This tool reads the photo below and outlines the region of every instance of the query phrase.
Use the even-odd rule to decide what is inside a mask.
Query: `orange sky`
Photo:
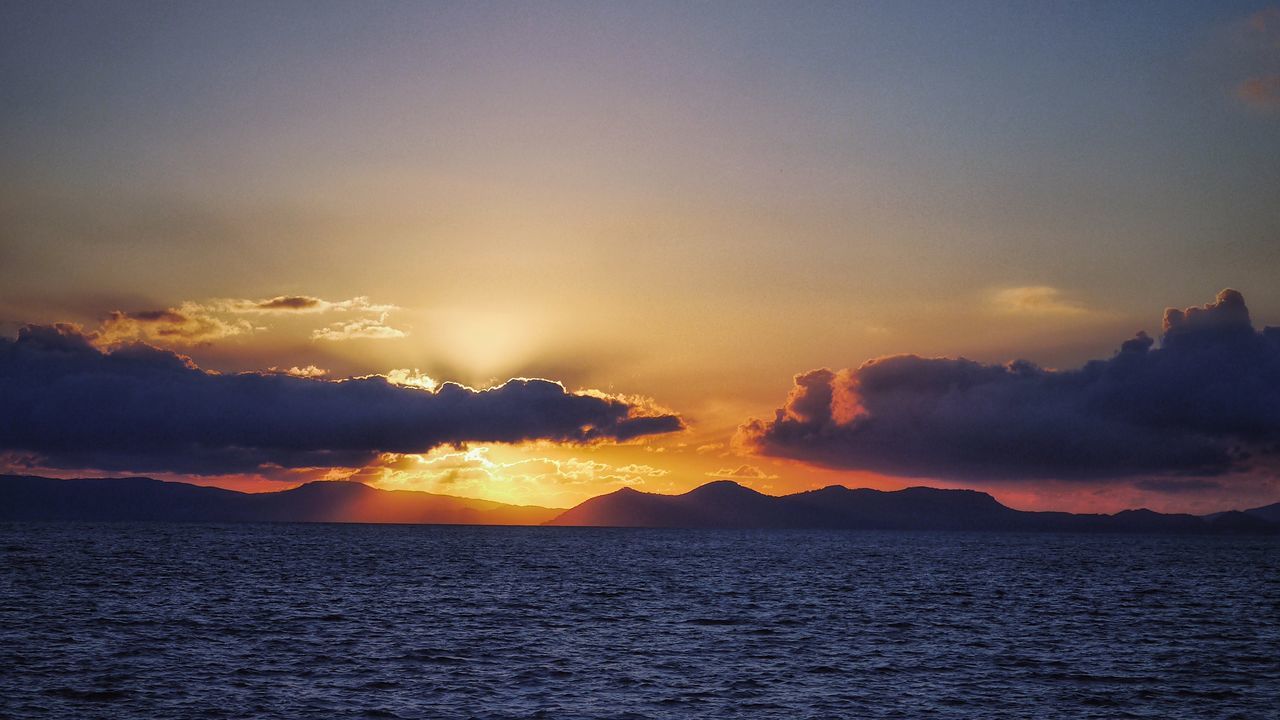
[[[1017,508],[1211,510],[1280,500],[1273,474],[1174,493],[1114,480],[976,482],[834,469],[750,452],[734,441],[737,426],[783,407],[796,374],[903,353],[1001,363],[1020,358],[1061,370],[1113,354],[1137,329],[1159,336],[1162,309],[1203,304],[1226,286],[1245,292],[1255,328],[1279,324],[1280,134],[1267,80],[1280,71],[1273,15],[1249,3],[1220,3],[1140,17],[1121,8],[1070,6],[1013,13],[944,5],[916,14],[891,4],[797,8],[783,20],[764,7],[597,7],[578,13],[547,5],[504,14],[466,6],[340,6],[276,15],[235,7],[6,10],[0,163],[0,336],[13,337],[23,323],[76,322],[102,346],[136,340],[182,353],[210,372],[287,371],[330,379],[376,374],[421,387],[449,380],[482,389],[515,377],[548,378],[569,389],[638,397],[681,416],[688,429],[622,443],[447,446],[358,468],[322,468],[188,479],[249,490],[271,490],[318,477],[355,477],[376,485],[562,507],[622,486],[671,493],[724,477],[776,495],[835,483],[888,489],[920,484],[981,487]],[[317,298],[308,308],[256,307],[279,296]],[[97,469],[35,466],[49,473],[90,474]]]

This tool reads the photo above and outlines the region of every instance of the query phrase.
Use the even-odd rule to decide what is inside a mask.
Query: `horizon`
[[[333,478],[509,503],[567,507],[623,485],[672,494],[720,477],[778,495],[834,484],[889,489],[918,485],[980,489],[1012,507],[1106,513],[1133,506],[1196,514],[1280,501],[1280,345],[1280,216],[1280,6],[1251,1],[1152,8],[1049,5],[1012,12],[987,4],[812,6],[545,4],[508,12],[500,7],[280,2],[158,6],[10,3],[0,12],[0,84],[7,100],[0,123],[0,400],[14,417],[0,426],[0,471],[65,476],[136,474],[259,492]]]
[[[851,491],[868,490],[880,493],[895,493],[912,490],[956,491],[977,493],[991,498],[1005,507],[1023,512],[1072,512],[1060,510],[1019,508],[1005,503],[989,493],[971,488],[953,487],[938,487],[927,485],[912,485],[887,490],[869,487],[855,487],[839,483],[782,494],[775,494],[759,490],[732,479],[712,479],[686,490],[668,493],[642,490],[626,485],[587,499],[583,503],[607,495],[622,492],[636,492],[664,497],[675,497],[688,494],[711,485],[729,485],[772,498],[777,498],[835,488]],[[489,500],[484,498],[445,494],[416,489],[396,488],[389,489],[358,480],[342,479],[324,479],[310,480],[286,487],[240,490],[213,485],[203,485],[185,480],[156,478],[143,475],[123,476],[52,477],[42,476],[27,476],[41,479],[60,480],[94,480],[111,481],[140,479],[166,483],[208,487],[251,495],[286,492],[311,485],[333,483],[358,485],[375,490],[396,493],[414,493],[465,500]],[[565,511],[573,509],[582,503],[569,506],[550,506],[506,504],[513,507],[525,507]],[[1236,511],[1240,512],[1264,507],[1228,507],[1201,514],[1210,515]],[[1112,515],[1120,512],[1150,510],[1145,507],[1131,507],[1105,514]]]
[[[593,0],[5,0],[0,3],[0,589],[0,718],[375,717],[398,718],[941,718],[1137,717],[1273,719],[1280,694],[1280,0],[1133,2]]]

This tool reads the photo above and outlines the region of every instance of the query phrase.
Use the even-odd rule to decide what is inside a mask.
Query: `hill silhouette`
[[[1187,514],[1164,514],[1146,510],[1129,510],[1111,515],[1021,511],[1006,507],[984,492],[916,487],[895,491],[856,489],[835,486],[778,497],[765,495],[730,481],[716,481],[677,496],[644,493],[628,488],[588,500],[551,520],[550,525],[581,526],[689,528],[809,528],[895,530],[953,530],[1051,532],[1259,533],[1268,534],[1280,532],[1280,525],[1247,513],[1224,513],[1209,519]]]
[[[1280,502],[1268,505],[1243,511],[1245,514],[1275,523],[1280,523]]]
[[[1267,519],[1280,505],[1203,516],[1159,513],[1144,509],[1124,511],[1110,515],[1020,511],[1004,506],[988,494],[971,490],[915,487],[890,492],[834,486],[782,496],[766,495],[728,480],[715,481],[678,495],[649,494],[626,488],[590,499],[568,510],[523,506],[414,491],[388,491],[349,481],[317,481],[279,492],[249,493],[141,477],[63,480],[31,476],[0,475],[0,521],[332,522],[688,528],[801,528],[830,529],[1212,534],[1280,534],[1280,524]]]
[[[279,522],[332,522],[536,525],[555,517],[561,510],[530,506],[516,506],[496,502],[411,491],[387,491],[350,481],[317,481],[279,492],[247,493],[142,477],[62,480],[30,476],[0,475],[0,520],[15,521],[68,520],[97,521]]]

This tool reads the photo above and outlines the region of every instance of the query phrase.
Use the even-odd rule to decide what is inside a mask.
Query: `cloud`
[[[405,368],[390,370],[385,376],[388,381],[396,385],[421,388],[430,391],[436,390],[439,386],[439,382],[422,372],[416,368],[412,369]]]
[[[1244,24],[1244,34],[1239,38],[1249,67],[1241,69],[1246,77],[1235,84],[1235,95],[1241,103],[1256,110],[1267,112],[1280,110],[1280,41],[1280,7],[1270,7],[1254,13]]]
[[[994,366],[963,359],[896,356],[874,359],[853,370],[815,370],[798,375],[784,406],[769,420],[751,420],[739,428],[736,443],[759,454],[797,459],[829,467],[862,469],[903,476],[1006,481],[1047,478],[1070,480],[1152,476],[1211,476],[1248,469],[1280,455],[1280,327],[1254,331],[1242,295],[1228,289],[1204,307],[1166,310],[1160,348],[1143,332],[1123,344],[1115,356],[1066,371],[1047,370],[1022,360]]]
[[[1273,110],[1280,109],[1280,75],[1272,75],[1249,78],[1238,84],[1236,91],[1237,97],[1246,104],[1259,110]]]
[[[226,298],[214,299],[202,305],[207,311],[242,314],[297,314],[352,311],[372,313],[381,315],[399,309],[396,305],[372,303],[367,296],[358,296],[344,301],[328,301],[316,297],[301,295],[285,295],[259,300]]]
[[[317,298],[304,296],[279,296],[266,300],[251,303],[246,310],[260,312],[315,312],[324,310],[324,301]]]
[[[318,367],[314,365],[308,365],[304,367],[294,366],[284,369],[276,367],[269,368],[269,372],[275,372],[298,377],[311,378],[319,378],[329,375],[329,370]]]
[[[90,334],[95,344],[105,347],[121,343],[141,341],[164,347],[187,347],[210,344],[214,341],[269,328],[256,326],[242,316],[251,315],[298,315],[337,312],[368,315],[336,322],[312,332],[312,338],[335,341],[361,338],[390,339],[406,337],[406,332],[386,324],[388,315],[399,308],[394,305],[373,303],[364,295],[341,301],[329,301],[305,295],[285,295],[259,300],[222,298],[200,302],[187,301],[175,308],[134,311],[115,310],[108,313],[97,330]]]
[[[993,292],[990,299],[991,305],[996,311],[1004,313],[1034,315],[1054,315],[1065,316],[1086,314],[1090,311],[1081,305],[1064,299],[1060,290],[1050,286],[1019,286],[1000,289]]]
[[[110,345],[125,342],[143,341],[172,346],[189,346],[206,344],[219,339],[253,332],[253,326],[245,320],[225,320],[208,314],[202,307],[192,304],[185,304],[177,308],[129,312],[116,310],[108,313],[93,338],[98,345]]]
[[[312,334],[312,340],[341,341],[356,339],[394,339],[406,337],[407,333],[401,330],[385,324],[385,317],[375,318],[365,318],[347,322],[334,323],[326,327],[317,329]]]
[[[1222,484],[1216,481],[1199,478],[1148,478],[1135,481],[1134,486],[1140,489],[1167,494],[1194,493],[1209,490],[1217,490],[1222,488]]]
[[[715,471],[706,473],[707,476],[712,477],[730,479],[757,480],[770,479],[775,479],[779,476],[769,474],[757,467],[750,465],[744,464],[734,468],[722,468]]]
[[[445,382],[433,390],[398,385],[381,376],[329,380],[278,373],[217,374],[199,369],[188,357],[139,343],[121,344],[103,351],[75,326],[24,326],[14,339],[0,340],[0,450],[34,453],[52,467],[211,474],[246,472],[263,467],[360,467],[382,453],[420,453],[441,446],[478,442],[511,443],[539,440],[568,443],[623,441],[684,428],[675,414],[655,415],[615,397],[569,392],[560,383],[539,379],[516,379],[483,391]]]
[[[670,471],[645,464],[633,463],[615,468],[617,473],[625,476],[646,477],[652,478],[661,477],[668,475]]]
[[[338,321],[314,330],[311,335],[313,340],[339,341],[358,339],[395,339],[407,337],[406,331],[387,325],[387,316],[399,307],[391,304],[373,304],[366,295],[340,301],[328,301],[317,297],[302,295],[285,295],[259,300],[222,298],[210,301],[200,306],[207,311],[231,314],[256,314],[281,315],[314,314],[335,312],[371,315],[348,320]]]

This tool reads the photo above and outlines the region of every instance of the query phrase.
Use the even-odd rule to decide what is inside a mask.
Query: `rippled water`
[[[772,531],[692,531],[307,525],[62,525],[0,525],[0,716],[20,718],[379,717],[429,718],[900,717],[1276,718],[1280,705],[1280,543],[1273,539]]]

